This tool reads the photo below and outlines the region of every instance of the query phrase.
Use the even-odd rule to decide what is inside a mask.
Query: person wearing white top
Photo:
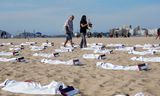
[[[70,41],[72,48],[73,46],[72,40],[73,28],[73,24],[74,16],[72,14],[67,20],[64,25],[65,28],[66,40],[64,44],[64,48],[69,40]]]

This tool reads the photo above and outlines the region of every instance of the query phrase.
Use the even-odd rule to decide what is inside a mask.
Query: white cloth
[[[160,50],[160,47],[154,47],[152,48],[148,48],[148,50]]]
[[[96,64],[97,67],[105,69],[116,70],[128,70],[139,71],[139,69],[137,65],[135,66],[124,66],[118,65],[114,65],[110,63],[98,62]]]
[[[45,49],[45,47],[43,46],[30,46],[31,50],[34,51],[40,51]]]
[[[41,53],[34,53],[33,56],[39,56],[49,58],[54,57],[54,55],[53,54]]]
[[[111,50],[103,49],[105,50],[94,50],[94,53],[107,54],[109,54],[113,51]]]
[[[24,47],[23,45],[12,45],[10,49],[9,47],[9,50],[18,51],[22,50]]]
[[[25,62],[25,61],[24,57],[19,57],[15,58],[0,58],[0,62]]]
[[[94,45],[96,46],[91,46],[91,48],[93,48],[95,50],[100,50],[104,49],[104,46],[98,45]]]
[[[140,47],[144,49],[149,49],[160,48],[160,45],[158,44],[146,44],[142,45],[138,44],[133,46],[138,47]]]
[[[118,48],[124,48],[126,46],[122,44],[107,44],[107,47],[111,47]]]
[[[143,45],[137,44],[135,45],[133,46],[135,47],[143,47]]]
[[[0,56],[13,56],[13,52],[2,52],[4,51],[0,52]]]
[[[30,45],[30,44],[23,43],[19,44],[25,46]]]
[[[62,87],[65,88],[67,87],[61,82],[52,81],[50,84],[43,86],[39,83],[33,82],[20,82],[13,80],[5,80],[4,82],[0,84],[0,86],[3,88],[1,89],[7,91],[11,92],[16,93],[33,94],[50,94],[54,95],[56,94],[60,94],[59,89],[60,86],[64,86]]]
[[[141,57],[132,57],[131,60],[136,61],[151,62],[160,62],[160,57],[147,57],[149,58]]]
[[[154,46],[152,44],[148,44],[140,45],[142,44],[138,44],[134,45],[136,47],[140,47],[145,49],[146,48],[150,48]]]
[[[4,45],[2,46],[8,45],[12,45],[12,43],[1,43],[0,45]]]
[[[141,55],[149,55],[149,54],[153,55],[154,53],[154,51],[145,51],[141,52],[132,50],[128,52],[128,54]]]
[[[143,49],[159,49],[160,48],[160,44],[145,44],[143,47]]]
[[[148,51],[155,53],[160,53],[160,50],[154,49],[149,49]]]
[[[60,49],[55,49],[55,52],[71,52],[75,49],[72,47],[62,47],[61,45]]]
[[[82,50],[86,50],[91,51],[95,50],[95,49],[91,47],[88,47],[80,49]]]
[[[85,54],[84,53],[83,58],[88,59],[102,59],[100,54]]]
[[[18,58],[0,58],[0,62],[15,62],[17,59]]]
[[[16,48],[9,48],[9,50],[14,51],[20,51],[22,49],[18,47]]]
[[[145,96],[145,94],[141,92],[137,93],[133,96]],[[127,96],[129,95],[123,94],[122,95],[120,94],[116,95],[113,96]],[[147,96],[148,96],[148,95],[147,94]]]
[[[154,45],[152,44],[144,44],[143,49],[149,49],[154,47]]]
[[[26,42],[24,43],[19,44],[22,45],[27,45],[25,46],[30,45],[35,45],[37,43],[35,42]]]
[[[94,43],[90,44],[90,47],[94,49],[95,50],[101,50],[105,48],[103,47],[105,47],[103,43]],[[89,44],[88,43],[88,45],[89,45]]]
[[[117,48],[114,50],[121,51],[130,51],[135,50],[135,47],[123,47],[121,48]]]
[[[42,46],[45,46],[50,47],[54,45],[51,43],[42,43],[41,47]]]
[[[46,59],[42,59],[41,61],[42,63],[51,64],[57,65],[61,64],[68,65],[74,65],[74,61],[72,60],[65,61],[59,60],[54,60]],[[79,63],[80,65],[80,62]]]
[[[66,52],[72,52],[72,50],[66,49],[55,49],[55,52],[61,52],[59,53]]]
[[[135,94],[135,96],[144,96],[146,95],[142,92],[138,92],[140,93]]]
[[[103,46],[100,46],[96,45],[94,46],[87,47],[85,48],[80,49],[83,50],[89,50],[91,51],[94,50],[92,51],[97,50],[104,50]]]

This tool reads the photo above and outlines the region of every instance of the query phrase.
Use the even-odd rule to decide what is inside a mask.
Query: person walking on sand
[[[81,17],[80,24],[80,29],[81,37],[80,48],[88,47],[87,46],[86,36],[87,32],[88,26],[86,15],[84,15]]]
[[[65,48],[67,43],[69,40],[72,47],[73,47],[72,37],[73,33],[73,24],[74,16],[72,14],[66,21],[64,25],[65,29],[66,39],[64,45]]]
[[[160,40],[160,28],[157,29],[157,34],[156,39],[159,37]]]

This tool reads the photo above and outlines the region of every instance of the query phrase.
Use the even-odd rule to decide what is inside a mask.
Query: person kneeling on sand
[[[64,47],[66,47],[67,42],[70,41],[72,48],[73,46],[72,40],[73,28],[73,24],[74,16],[72,14],[69,18],[69,20],[68,18],[64,25],[66,34],[66,40],[64,44]]]

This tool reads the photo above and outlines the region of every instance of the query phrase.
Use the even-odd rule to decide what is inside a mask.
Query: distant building
[[[15,36],[17,38],[35,38],[37,36],[35,35],[37,34],[28,32],[24,32],[22,33],[21,33]]]

